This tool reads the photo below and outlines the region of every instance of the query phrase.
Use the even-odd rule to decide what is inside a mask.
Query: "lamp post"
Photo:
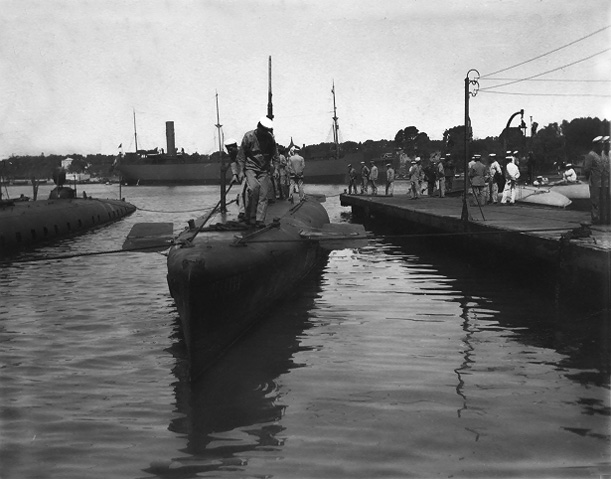
[[[517,115],[521,115],[521,122],[519,127],[516,127],[521,130],[525,137],[526,125],[523,118],[524,112],[523,108],[521,110],[511,115],[507,123],[505,128],[502,133],[503,139],[503,143],[504,151],[507,151],[507,137],[510,133],[510,125],[512,121]]]
[[[479,88],[479,82],[480,74],[475,68],[468,71],[464,81],[465,114],[464,125],[464,174],[463,201],[461,219],[466,225],[471,219],[467,202],[469,184],[468,173],[469,142],[472,136],[471,125],[469,114],[469,103],[470,97],[474,97],[477,95]]]

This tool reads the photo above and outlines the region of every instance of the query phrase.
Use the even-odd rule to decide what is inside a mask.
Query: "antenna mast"
[[[138,150],[137,136],[136,127],[136,122],[135,109],[133,109],[133,113],[134,129],[135,147],[136,153]]]
[[[273,114],[272,93],[272,77],[271,73],[272,69],[272,60],[271,56],[269,56],[268,79],[268,96],[267,113],[267,117],[272,120],[273,120],[274,116]]]

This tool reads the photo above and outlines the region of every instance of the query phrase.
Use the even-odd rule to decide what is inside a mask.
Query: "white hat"
[[[595,137],[592,141],[593,143],[602,142],[604,138],[603,136],[599,136]]]
[[[572,166],[572,163],[567,163],[565,167],[568,168],[572,168],[573,164]]]
[[[260,125],[264,128],[271,130],[273,129],[273,123],[271,119],[266,116],[265,116],[261,118],[258,123]]]
[[[421,160],[421,158],[420,157],[416,157],[415,160],[416,162],[420,162]]]
[[[237,145],[237,141],[235,139],[231,138],[227,139],[226,139],[224,143],[225,146]]]
[[[602,142],[609,143],[610,141],[610,136],[605,136],[602,138]]]

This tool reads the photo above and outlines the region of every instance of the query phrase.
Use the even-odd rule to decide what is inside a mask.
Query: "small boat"
[[[550,191],[562,194],[571,200],[571,208],[579,210],[587,211],[591,208],[590,197],[589,183],[580,181],[576,183],[560,183],[547,186]]]
[[[21,249],[80,234],[103,225],[116,221],[134,212],[136,207],[122,200],[86,198],[77,198],[67,192],[71,188],[61,187],[53,189],[48,200],[26,201],[23,197],[13,200],[7,199],[0,200],[0,256],[7,255]]]
[[[571,200],[564,195],[545,187],[521,185],[516,186],[516,202],[552,207],[565,208],[571,205]]]

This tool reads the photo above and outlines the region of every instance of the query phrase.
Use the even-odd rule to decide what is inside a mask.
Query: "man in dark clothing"
[[[248,131],[244,136],[238,154],[238,162],[244,174],[250,193],[250,207],[255,209],[256,226],[264,226],[268,202],[268,197],[272,187],[270,173],[272,161],[278,161],[278,149],[273,133],[273,120],[263,116],[259,121],[255,130]]]
[[[453,186],[453,181],[455,173],[455,167],[454,162],[449,153],[446,156],[444,167],[444,173],[446,181],[446,191],[451,193]]]
[[[361,194],[367,194],[368,192],[368,186],[370,170],[369,169],[366,165],[364,161],[361,161]]]
[[[487,203],[486,199],[487,187],[487,182],[489,177],[488,168],[482,163],[480,154],[474,157],[475,161],[470,168],[468,172],[473,193],[473,199],[472,206],[485,206]]]
[[[239,148],[236,140],[230,138],[225,141],[225,147],[229,155],[230,164],[229,165],[232,174],[231,183],[240,185],[240,191],[237,198],[238,210],[238,219],[241,221],[248,221],[245,215],[248,196],[247,184],[243,181],[244,177],[237,160]]]
[[[583,172],[589,184],[591,207],[591,219],[593,224],[600,224],[606,222],[608,215],[609,204],[610,162],[607,150],[605,154],[605,137],[608,144],[608,137],[599,136],[593,139],[593,144],[592,149],[588,154],[585,159]]]
[[[357,194],[357,174],[356,170],[352,167],[352,164],[348,164],[348,170],[349,181],[348,190],[348,194]],[[351,192],[354,191],[354,193]]]

